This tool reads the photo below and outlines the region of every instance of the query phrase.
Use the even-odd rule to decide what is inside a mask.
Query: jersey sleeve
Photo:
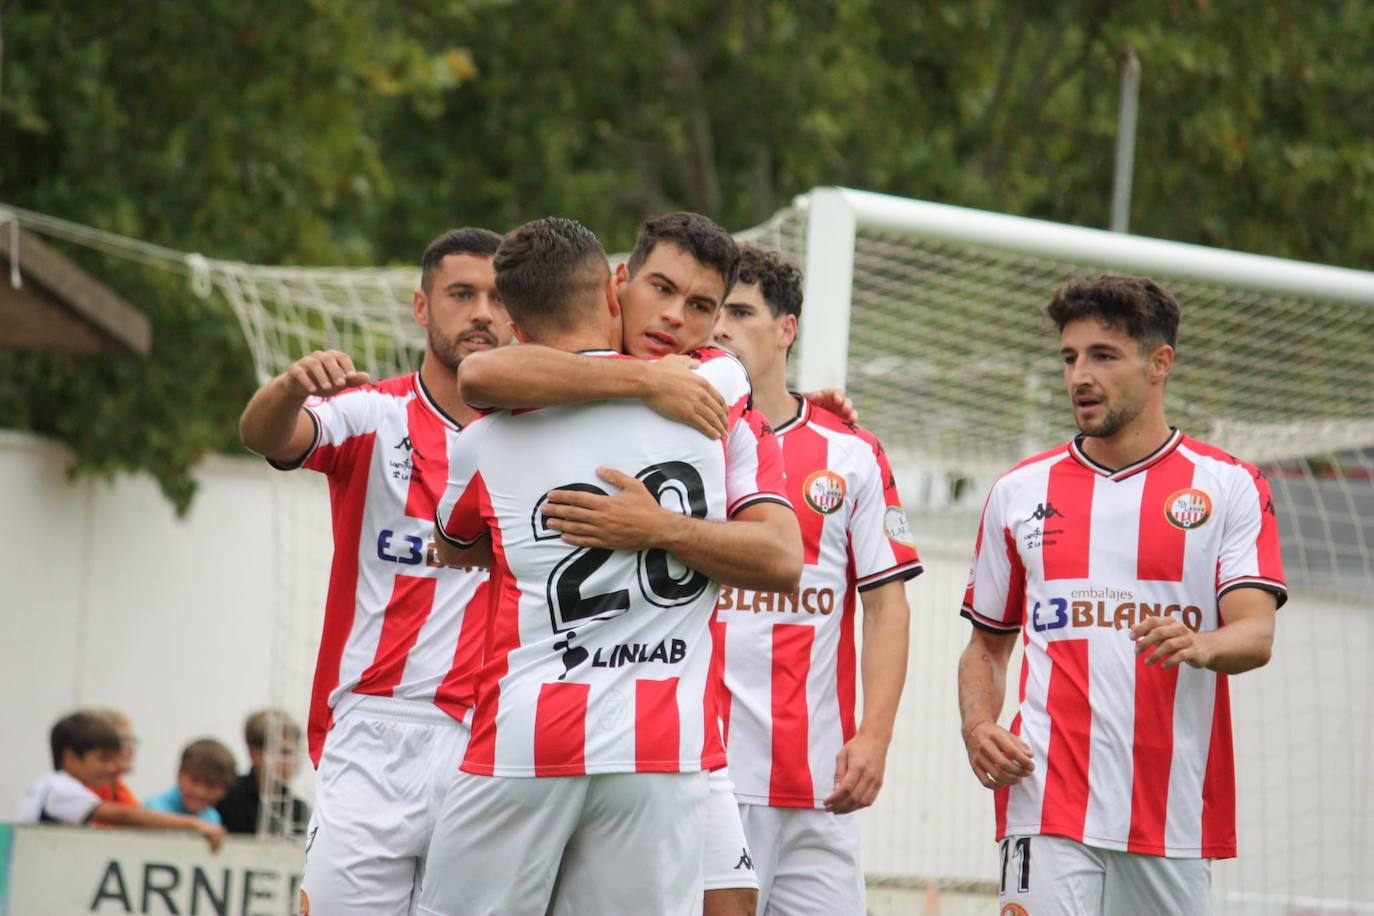
[[[298,458],[290,462],[279,462],[268,458],[269,464],[280,470],[293,470],[303,467],[329,475],[337,471],[340,455],[349,441],[376,431],[380,417],[377,397],[366,387],[344,392],[326,399],[309,398],[303,408],[314,425],[314,436],[308,449]]]
[[[1217,598],[1234,588],[1255,587],[1274,592],[1280,607],[1288,600],[1282,563],[1274,505],[1268,481],[1257,468],[1241,463],[1236,465],[1222,520],[1223,528],[1217,571]]]
[[[849,544],[858,591],[864,591],[894,581],[903,581],[919,575],[923,570],[887,457],[877,440],[866,435],[855,443],[860,446],[853,485],[855,496],[848,532]]]
[[[763,502],[773,502],[792,507],[786,496],[782,453],[776,437],[766,419],[753,405],[752,392],[747,373],[736,358],[719,350],[707,349],[694,352],[694,356],[703,361],[698,370],[721,392],[729,408],[725,446],[727,517],[732,518],[748,506]]]
[[[450,456],[449,478],[447,486],[436,507],[436,531],[439,536],[452,545],[461,549],[471,548],[487,530],[487,524],[482,514],[482,503],[486,491],[479,467],[482,443],[494,417],[484,416],[465,427],[456,440]]]
[[[961,612],[975,627],[992,632],[1013,633],[1020,629],[1024,619],[1025,587],[1025,569],[1020,557],[1015,539],[1005,523],[1005,487],[1002,480],[993,486],[985,505],[978,532],[973,559]]]
[[[32,820],[37,821],[45,819],[77,825],[86,823],[101,803],[99,796],[74,778],[64,773],[56,773],[39,783],[32,791],[38,793],[39,797],[27,801],[32,807]]]

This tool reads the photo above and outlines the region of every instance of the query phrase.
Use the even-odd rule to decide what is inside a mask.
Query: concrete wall
[[[327,496],[316,474],[279,475],[253,459],[211,458],[196,472],[202,487],[188,519],[178,519],[150,479],[122,476],[111,482],[67,480],[63,449],[28,435],[0,435],[0,642],[0,819],[11,813],[28,780],[49,766],[45,737],[53,719],[77,705],[112,704],[129,712],[142,742],[131,787],[142,796],[170,786],[180,746],[201,734],[219,737],[244,761],[240,729],[245,713],[273,702],[304,713],[330,552]],[[1217,866],[1214,886],[1224,912],[1279,912],[1292,901],[1374,901],[1374,751],[1374,684],[1366,662],[1374,653],[1374,609],[1297,591],[1281,615],[1274,662],[1234,682],[1241,859]],[[972,531],[947,519],[912,518],[928,572],[909,586],[913,620],[908,683],[882,795],[864,823],[866,870],[920,886],[923,877],[989,883],[995,880],[991,798],[969,775],[958,731],[954,666],[969,631],[956,612],[967,574]],[[310,793],[308,766],[296,788]]]

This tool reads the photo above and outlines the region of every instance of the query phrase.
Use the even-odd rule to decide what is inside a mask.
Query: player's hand
[[[369,374],[356,370],[349,354],[336,350],[314,352],[292,363],[283,375],[286,383],[294,387],[299,395],[328,397],[353,387],[366,384],[370,381]]]
[[[835,788],[823,802],[825,810],[835,814],[846,814],[869,806],[874,802],[883,783],[888,742],[860,732],[842,747],[836,758]]]
[[[991,721],[983,721],[974,726],[965,737],[966,749],[972,770],[986,788],[995,789],[1015,784],[1035,769],[1029,746],[1019,738]]]
[[[434,554],[440,563],[451,568],[462,568],[475,567],[485,569],[491,569],[493,553],[490,535],[482,535],[471,548],[462,549],[445,540],[438,531],[436,526],[433,543]]]
[[[691,427],[712,439],[721,439],[727,433],[728,409],[723,397],[709,381],[692,370],[700,365],[699,361],[682,355],[670,355],[648,365],[649,383],[642,399],[648,406],[663,416]]]
[[[1165,669],[1174,668],[1185,662],[1195,668],[1205,668],[1211,663],[1211,657],[1203,637],[1193,631],[1177,618],[1162,616],[1150,616],[1137,623],[1130,631],[1131,638],[1135,640],[1136,655],[1144,654],[1144,664],[1149,665],[1158,664]]]
[[[562,532],[563,542],[577,546],[636,551],[656,547],[664,525],[679,515],[661,507],[640,480],[610,468],[597,468],[600,478],[619,489],[619,493],[607,495],[567,490],[552,490],[541,507],[549,528]]]
[[[212,852],[218,852],[222,845],[226,835],[226,830],[223,826],[209,823],[205,821],[197,820],[194,829],[206,839]]]
[[[858,416],[852,401],[839,389],[830,388],[813,392],[803,393],[803,397],[814,405],[830,411],[836,414],[848,424],[857,424]]]

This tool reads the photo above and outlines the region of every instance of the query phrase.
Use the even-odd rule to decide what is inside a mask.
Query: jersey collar
[[[1117,469],[1108,468],[1095,461],[1086,454],[1082,447],[1083,434],[1077,435],[1069,445],[1070,454],[1082,465],[1100,475],[1115,481],[1123,480],[1149,468],[1163,460],[1177,448],[1184,435],[1176,428],[1171,428],[1171,434],[1163,444],[1148,456],[1130,465]]]
[[[774,435],[781,435],[805,425],[811,419],[812,409],[810,402],[803,396],[795,392],[788,392],[801,399],[795,416],[774,429]]]
[[[421,403],[431,412],[446,426],[455,431],[461,430],[463,425],[446,413],[438,404],[429,392],[420,372],[416,371],[414,375],[414,389]]]

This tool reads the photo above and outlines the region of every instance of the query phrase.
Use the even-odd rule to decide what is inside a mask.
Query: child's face
[[[68,749],[63,752],[63,770],[89,788],[95,789],[110,785],[119,771],[119,751],[103,749],[93,749],[78,755],[74,750]]]
[[[178,783],[182,798],[183,807],[191,814],[198,814],[218,803],[226,793],[227,787],[181,771],[178,775]]]

